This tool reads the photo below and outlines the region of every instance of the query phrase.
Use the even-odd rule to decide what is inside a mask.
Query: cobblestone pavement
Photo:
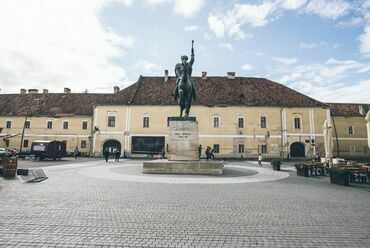
[[[0,247],[186,247],[370,247],[370,187],[364,186],[346,187],[330,184],[328,177],[315,177],[309,178],[297,177],[293,172],[289,172],[290,176],[282,180],[256,183],[224,184],[170,184],[130,182],[97,178],[80,175],[79,170],[90,167],[91,162],[75,164],[66,164],[44,168],[49,179],[39,183],[23,183],[21,179],[13,180],[0,179]],[[253,164],[244,162],[229,162],[229,164],[253,166]],[[113,163],[106,163],[102,161],[100,166],[113,166]],[[133,161],[121,161],[122,164]],[[139,165],[141,161],[134,161]]]

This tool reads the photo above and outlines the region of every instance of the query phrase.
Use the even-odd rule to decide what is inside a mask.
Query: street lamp
[[[20,154],[22,151],[24,135],[25,130],[27,121],[31,111],[32,104],[31,103],[28,107],[28,110],[27,110],[25,118],[22,132],[21,137],[20,147],[19,152]],[[46,101],[44,99],[40,98],[36,98],[31,101],[39,103],[44,104]]]

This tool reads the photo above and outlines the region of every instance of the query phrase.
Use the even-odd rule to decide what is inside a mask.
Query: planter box
[[[11,158],[3,157],[2,160],[2,174],[4,178],[15,178],[17,169],[18,162],[16,158]]]
[[[336,176],[330,176],[330,181],[331,183],[340,185],[345,186],[349,186],[349,176],[338,177]]]
[[[273,165],[273,170],[276,171],[280,171],[280,165]]]
[[[301,176],[308,177],[309,175],[309,170],[307,169],[297,169],[297,176]]]

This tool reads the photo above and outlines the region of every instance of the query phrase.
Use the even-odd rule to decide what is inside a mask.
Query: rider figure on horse
[[[173,101],[180,100],[179,97],[179,89],[181,89],[182,85],[187,83],[187,81],[191,83],[192,89],[192,96],[195,101],[196,99],[196,94],[192,79],[191,78],[192,70],[192,66],[194,62],[194,50],[192,46],[191,53],[191,58],[189,63],[187,62],[188,58],[186,55],[181,56],[181,59],[182,63],[180,63],[176,64],[175,69],[175,74],[177,78],[176,83],[176,87],[174,92],[173,95],[174,96]]]

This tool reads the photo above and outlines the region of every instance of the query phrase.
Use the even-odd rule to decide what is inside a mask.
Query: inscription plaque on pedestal
[[[176,117],[169,120],[169,137],[168,144],[167,157],[169,161],[195,161],[199,160],[198,148],[199,144],[198,131],[198,124],[195,118],[180,118]]]

